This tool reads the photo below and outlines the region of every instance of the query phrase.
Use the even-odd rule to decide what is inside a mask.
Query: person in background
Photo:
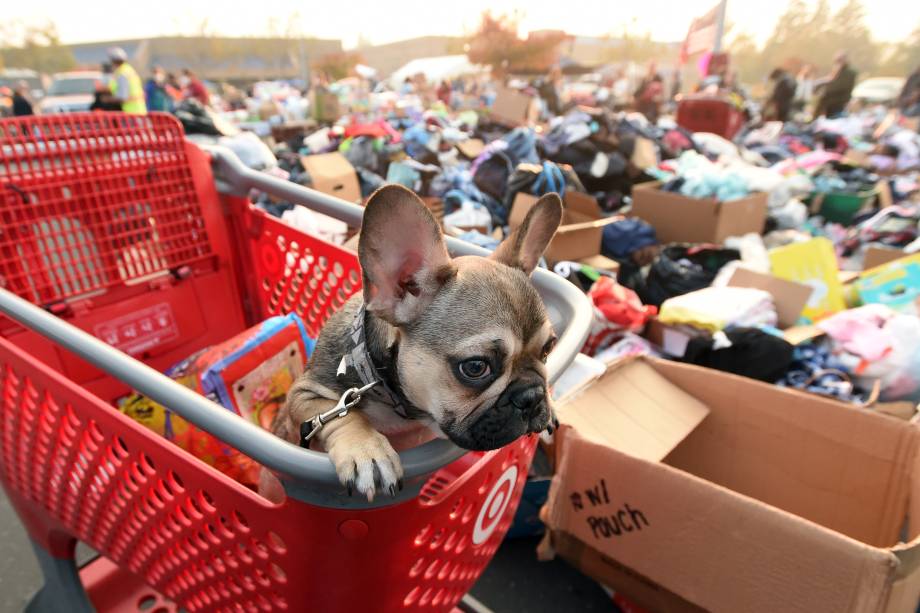
[[[182,87],[178,78],[175,73],[170,72],[166,74],[164,89],[172,100],[173,106],[181,102],[183,98]]]
[[[611,88],[611,96],[614,110],[621,110],[625,108],[629,105],[629,93],[630,87],[629,79],[624,70],[620,69],[615,74]]]
[[[657,64],[653,61],[648,64],[648,70],[646,75],[635,92],[634,96],[636,109],[641,113],[652,123],[656,123],[660,112],[660,106],[664,96],[664,85],[662,76],[657,72]]]
[[[908,116],[915,116],[920,115],[920,67],[918,67],[908,78],[898,97],[897,106],[901,113]]]
[[[769,80],[773,82],[773,89],[765,110],[765,118],[769,120],[775,120],[784,122],[788,121],[796,91],[796,82],[788,72],[781,68],[775,68],[769,76]]]
[[[148,111],[155,111],[170,112],[173,107],[172,100],[166,89],[166,77],[165,73],[161,67],[157,66],[153,68],[153,75],[145,81],[144,90]]]
[[[804,64],[799,71],[796,80],[796,92],[794,102],[794,108],[799,111],[805,111],[811,103],[814,95],[815,83],[814,70],[814,66],[810,64]]]
[[[442,80],[437,90],[437,96],[438,100],[442,102],[446,106],[450,109],[451,95],[452,90],[450,83],[446,80]]]
[[[407,76],[404,81],[400,89],[400,94],[405,95],[414,94],[415,90],[414,86],[410,77]]]
[[[845,110],[849,102],[856,83],[857,73],[848,63],[848,58],[845,52],[841,51],[834,56],[834,69],[831,75],[824,79],[823,89],[818,101],[814,114],[815,119],[823,115],[829,118],[839,117]]]
[[[183,69],[183,76],[180,82],[184,87],[184,97],[198,100],[202,105],[207,106],[210,104],[210,95],[205,85],[189,68]]]
[[[94,99],[90,107],[90,111],[121,111],[122,107],[120,103],[114,100],[112,93],[112,89],[115,85],[112,65],[107,62],[101,65],[102,78],[95,83]]]
[[[109,103],[120,105],[120,110],[125,113],[145,115],[147,111],[142,81],[135,70],[127,61],[127,54],[121,47],[111,47],[106,51],[113,68],[113,79],[109,89],[111,93]]]
[[[34,114],[32,105],[29,99],[29,87],[27,81],[19,81],[13,92],[12,99],[12,112],[13,116],[28,116]]]

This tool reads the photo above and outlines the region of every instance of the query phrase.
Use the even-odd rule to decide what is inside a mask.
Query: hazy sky
[[[258,35],[272,32],[286,32],[292,14],[300,13],[300,26],[294,25],[290,31],[321,37],[341,39],[347,48],[355,45],[359,36],[375,44],[430,34],[458,35],[474,31],[480,13],[487,8],[499,13],[522,12],[522,30],[561,29],[573,34],[594,35],[623,32],[624,26],[638,33],[650,32],[656,40],[682,40],[693,17],[705,13],[717,0],[638,0],[630,2],[611,0],[404,0],[345,0],[333,1],[261,0],[235,1],[155,0],[151,2],[129,3],[106,0],[83,2],[71,0],[36,0],[32,2],[6,0],[0,19],[30,22],[54,20],[65,42],[73,42],[197,33],[206,18],[208,31],[229,35]],[[920,22],[920,3],[898,0],[867,0],[868,22],[876,39],[896,42],[906,37]],[[728,18],[739,31],[747,31],[761,41],[767,38],[786,5],[785,0],[728,0]],[[123,12],[118,8],[126,3],[136,9]],[[845,0],[829,0],[835,9]]]

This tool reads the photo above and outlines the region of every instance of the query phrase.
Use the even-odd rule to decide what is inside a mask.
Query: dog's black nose
[[[532,386],[514,390],[510,396],[510,400],[513,406],[527,419],[531,419],[537,414],[544,399],[545,393],[542,386]]]

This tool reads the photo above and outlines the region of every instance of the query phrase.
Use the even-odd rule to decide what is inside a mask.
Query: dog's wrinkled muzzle
[[[551,414],[546,396],[545,383],[521,382],[510,385],[498,399],[494,406],[486,410],[473,422],[460,431],[450,428],[445,431],[450,440],[461,447],[472,450],[490,450],[499,448],[528,433],[536,433],[545,430],[549,424]]]

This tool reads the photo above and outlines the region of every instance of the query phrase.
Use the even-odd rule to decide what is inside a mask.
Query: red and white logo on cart
[[[161,303],[97,325],[93,330],[96,337],[128,354],[135,354],[175,339],[179,337],[179,331],[172,309],[168,303]]]
[[[498,526],[511,499],[517,481],[518,469],[516,465],[512,465],[499,477],[486,498],[481,508],[474,526],[472,538],[473,544],[478,546],[487,541]]]

